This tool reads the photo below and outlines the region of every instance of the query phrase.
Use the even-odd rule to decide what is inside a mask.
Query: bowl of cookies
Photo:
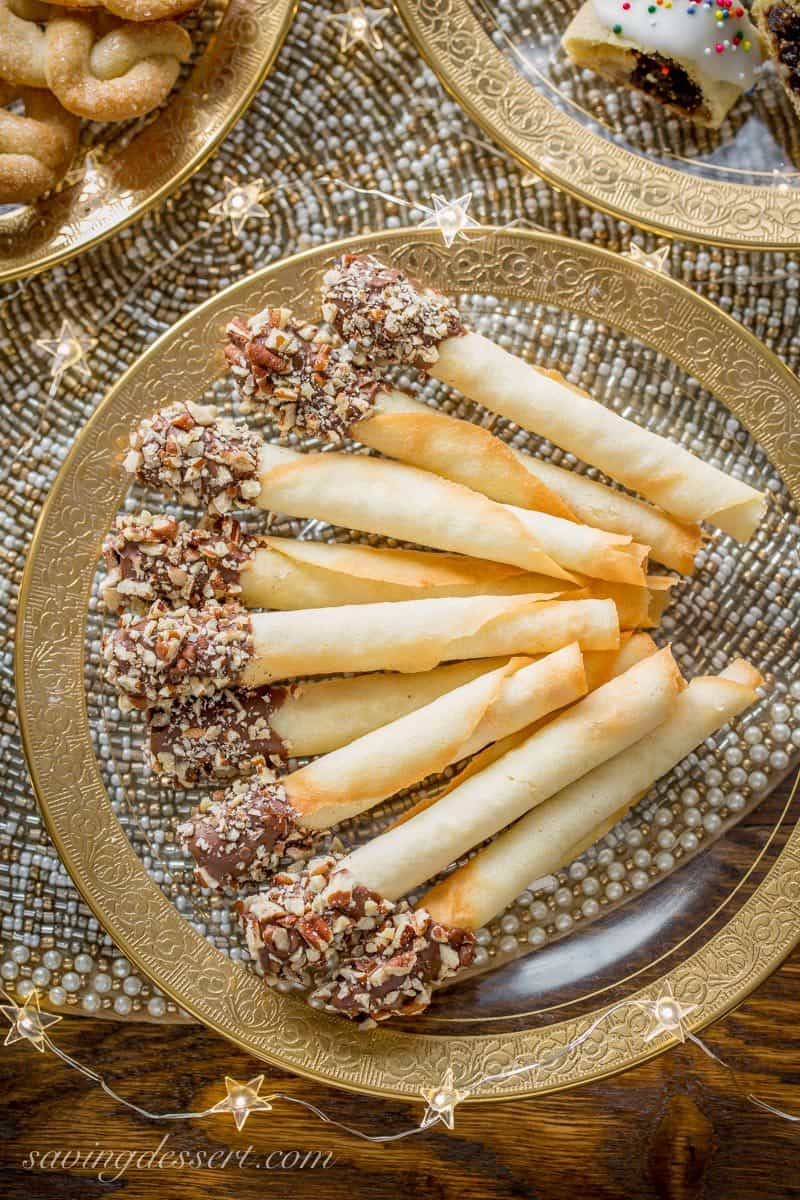
[[[202,164],[244,109],[274,60],[294,11],[290,0],[257,4],[249,0],[200,4],[195,0],[109,0],[108,4],[77,2],[59,7],[34,0],[2,0],[0,7],[0,280],[9,280],[45,268],[93,244],[135,218],[176,187]]]

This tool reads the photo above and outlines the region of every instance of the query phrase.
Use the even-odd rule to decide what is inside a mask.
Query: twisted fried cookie
[[[61,6],[68,9],[88,10],[101,8],[125,21],[144,22],[159,21],[178,18],[197,6],[198,0],[61,0]]]
[[[141,26],[127,22],[98,37],[100,27],[96,17],[73,14],[55,16],[48,24],[46,31],[46,83],[69,112],[97,121],[121,121],[145,115],[164,102],[176,81],[182,64],[191,54],[191,39],[185,29],[170,20]]]
[[[79,127],[78,119],[64,110],[56,98],[46,91],[13,86],[0,82],[0,133],[0,203],[27,203],[55,187],[65,175],[73,158],[77,143]],[[9,112],[3,107],[15,100],[22,100],[26,115]]]

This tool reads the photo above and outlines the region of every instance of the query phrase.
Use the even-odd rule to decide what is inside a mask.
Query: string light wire
[[[245,1083],[225,1077],[226,1095],[213,1105],[202,1109],[160,1113],[152,1111],[119,1094],[101,1074],[60,1048],[46,1031],[61,1018],[40,1011],[38,992],[34,991],[21,1006],[2,988],[0,994],[7,1002],[0,1010],[12,1026],[5,1044],[26,1040],[38,1050],[51,1052],[66,1065],[100,1087],[111,1099],[146,1119],[160,1122],[167,1121],[200,1120],[223,1112],[231,1112],[239,1130],[253,1111],[272,1111],[272,1101],[279,1100],[302,1107],[324,1123],[362,1140],[374,1143],[389,1143],[425,1132],[438,1122],[453,1130],[455,1107],[484,1084],[497,1083],[555,1066],[585,1043],[615,1014],[632,1007],[650,1016],[649,1029],[643,1037],[643,1044],[664,1033],[676,1035],[681,1043],[689,1041],[728,1073],[738,1095],[757,1108],[789,1123],[800,1123],[800,1115],[790,1114],[744,1088],[736,1071],[696,1034],[684,1027],[684,1019],[697,1007],[677,999],[668,982],[654,999],[621,999],[594,1018],[583,1032],[562,1046],[554,1048],[532,1063],[524,1063],[483,1077],[475,1084],[459,1088],[455,1086],[451,1065],[438,1085],[420,1088],[419,1099],[427,1105],[419,1124],[392,1133],[369,1134],[334,1118],[312,1102],[281,1092],[261,1094],[264,1076],[260,1075]]]

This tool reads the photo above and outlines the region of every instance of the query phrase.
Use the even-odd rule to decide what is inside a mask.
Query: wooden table
[[[440,1126],[394,1145],[371,1145],[329,1128],[303,1109],[279,1100],[271,1113],[254,1113],[239,1134],[228,1112],[199,1121],[156,1124],[120,1106],[94,1084],[49,1055],[22,1043],[1,1049],[0,1197],[4,1200],[86,1200],[105,1195],[182,1200],[321,1197],[325,1200],[390,1200],[415,1196],[439,1200],[506,1197],[552,1200],[781,1200],[800,1196],[800,1125],[782,1121],[748,1104],[726,1071],[687,1043],[630,1072],[570,1091],[527,1101],[460,1106],[452,1134]],[[224,1095],[224,1076],[246,1081],[259,1072],[259,1065],[198,1025],[162,1026],[70,1017],[52,1031],[59,1046],[88,1064],[96,1064],[116,1091],[156,1111],[204,1109]],[[742,1084],[776,1105],[800,1115],[800,949],[735,1011],[703,1034],[711,1047],[741,1072]],[[265,1068],[266,1087],[314,1102],[335,1118],[373,1134],[406,1128],[421,1118],[422,1105],[376,1100],[326,1088]],[[99,1152],[111,1154],[105,1182],[74,1162]],[[185,1167],[157,1166],[164,1153],[185,1155]],[[54,1159],[53,1152],[72,1152],[72,1160]],[[25,1169],[33,1154],[41,1168]]]

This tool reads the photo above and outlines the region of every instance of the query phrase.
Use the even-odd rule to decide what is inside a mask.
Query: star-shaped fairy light
[[[479,223],[468,214],[473,194],[469,192],[453,200],[449,200],[436,193],[432,193],[431,198],[434,208],[420,224],[420,228],[437,228],[442,234],[445,245],[449,248],[457,238],[463,237],[465,229],[480,228]]]
[[[454,1109],[469,1093],[465,1090],[458,1089],[454,1085],[452,1068],[448,1067],[443,1080],[438,1086],[421,1090],[421,1095],[427,1106],[422,1122],[422,1127],[426,1128],[439,1122],[443,1123],[451,1131],[454,1127]]]
[[[645,1042],[650,1042],[664,1033],[676,1034],[683,1043],[686,1039],[683,1021],[698,1006],[684,1004],[674,996],[671,986],[667,981],[658,997],[653,1000],[641,1002],[652,1017],[653,1023],[644,1038]]]
[[[271,1111],[273,1106],[269,1101],[275,1097],[259,1095],[264,1079],[264,1075],[260,1075],[245,1083],[240,1082],[230,1077],[225,1077],[227,1096],[212,1107],[211,1112],[231,1112],[235,1121],[237,1130],[241,1130],[250,1114],[255,1111]]]
[[[9,1005],[0,1005],[0,1010],[11,1026],[5,1038],[4,1045],[9,1045],[21,1040],[28,1040],[38,1051],[43,1053],[46,1047],[47,1029],[62,1019],[60,1016],[41,1012],[38,992],[34,989],[20,1006],[4,992],[3,997],[11,1001]]]
[[[341,51],[346,52],[356,45],[362,43],[370,49],[378,51],[382,49],[383,43],[378,27],[389,14],[390,8],[366,8],[361,4],[354,4],[344,12],[330,14],[329,19],[341,28],[340,47]]]
[[[83,332],[80,328],[68,319],[64,319],[57,337],[37,339],[34,344],[52,358],[50,373],[52,381],[51,393],[57,389],[63,376],[67,371],[75,369],[88,378],[90,374],[87,358],[87,354],[94,344],[94,340]]]
[[[226,175],[224,179],[225,195],[209,209],[209,215],[224,220],[229,220],[234,236],[239,236],[247,220],[252,217],[263,219],[269,215],[261,202],[265,197],[265,186],[261,177],[245,183],[240,183]]]
[[[669,273],[668,262],[670,247],[668,243],[658,247],[653,252],[646,252],[637,242],[631,242],[630,249],[625,255],[638,265],[657,272]]]

